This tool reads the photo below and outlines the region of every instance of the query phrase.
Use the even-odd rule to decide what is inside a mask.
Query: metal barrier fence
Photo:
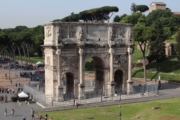
[[[34,88],[34,87],[28,85],[24,85],[24,89],[23,87],[24,92],[31,94],[30,95],[30,99],[35,100],[33,101],[38,102],[44,105],[47,105],[46,100],[45,94],[44,94],[41,92],[35,89]],[[36,85],[35,83],[33,86]]]
[[[42,92],[41,92],[34,88],[37,85],[30,85],[32,86],[24,85],[24,90],[25,92],[29,92],[32,96],[33,94],[33,99],[34,99],[38,102],[46,106],[48,105],[55,106],[66,106],[75,104],[73,102],[75,99],[78,104],[84,104],[100,102],[112,101],[117,100],[134,99],[138,98],[154,96],[158,95],[158,84],[134,84],[133,87],[133,93],[129,95],[127,95],[126,91],[128,90],[124,89],[116,89],[109,91],[111,90],[105,89],[101,89],[97,90],[91,89],[85,91],[85,99],[77,99],[77,95],[74,95],[74,93],[64,93],[62,102],[59,102],[53,101],[52,96],[44,96],[46,95]],[[111,93],[111,97],[110,95]]]
[[[127,89],[116,89],[111,91],[107,89],[105,90],[99,89],[101,90],[86,90],[85,93],[85,99],[77,99],[77,97],[75,97],[73,93],[67,93],[63,95],[64,101],[62,102],[57,102],[53,101],[53,106],[66,106],[75,104],[73,102],[75,99],[77,103],[82,104],[94,103],[110,101],[122,100],[129,99],[133,99],[146,97],[157,96],[158,94],[158,84],[150,84],[146,83],[148,84],[134,84],[133,87],[133,93],[129,95],[126,94]],[[111,96],[107,95],[111,92],[112,93]]]

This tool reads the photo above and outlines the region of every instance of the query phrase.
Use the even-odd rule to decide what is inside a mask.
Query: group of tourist
[[[0,93],[5,93],[9,94],[13,93],[14,94],[15,93],[15,89],[13,88],[6,88],[0,87]]]
[[[11,109],[11,116],[14,116],[15,110],[13,109]],[[5,108],[4,112],[4,116],[7,116],[7,108]]]
[[[35,113],[32,107],[31,110],[31,116],[33,120],[35,117]],[[4,111],[4,116],[7,116],[8,112],[7,113],[7,108],[5,108]],[[13,109],[11,109],[11,116],[14,116],[15,110]],[[40,114],[39,113],[38,119],[41,120],[43,119],[43,116]],[[47,113],[44,117],[44,120],[48,120],[48,116]],[[26,120],[26,116],[23,116],[23,120]],[[53,120],[51,117],[49,120]]]

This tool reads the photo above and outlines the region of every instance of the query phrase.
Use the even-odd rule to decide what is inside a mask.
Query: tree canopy
[[[104,21],[105,20],[109,21],[110,17],[112,16],[114,12],[118,12],[119,11],[118,7],[114,6],[103,6],[105,7],[95,8],[91,9],[82,11],[77,14],[71,13],[72,14],[68,16],[61,19],[60,20],[60,21],[65,22],[77,22],[81,20],[85,22],[92,21],[90,22],[96,21],[96,22],[100,21]],[[55,19],[57,20],[54,20],[54,22],[57,21],[59,21],[59,19]]]
[[[146,10],[150,10],[149,9],[147,5],[138,5],[135,7],[136,11],[138,11],[142,13],[148,11]]]
[[[180,61],[180,27],[177,33],[176,40],[177,43],[176,46],[176,51],[178,60]]]

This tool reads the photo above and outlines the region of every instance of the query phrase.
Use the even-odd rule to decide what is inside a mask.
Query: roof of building
[[[153,3],[156,4],[160,4],[167,5],[163,2],[152,2],[150,5]]]
[[[176,15],[180,15],[180,12],[171,12]]]

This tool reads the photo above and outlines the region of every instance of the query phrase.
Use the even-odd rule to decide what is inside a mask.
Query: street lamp
[[[121,97],[122,91],[122,87],[120,87],[120,100],[121,102]]]
[[[119,117],[120,115],[120,120],[121,120],[122,116],[122,114],[121,105],[119,105],[120,110]]]
[[[9,81],[10,79],[10,69],[11,66],[10,62],[10,58],[9,61]]]

